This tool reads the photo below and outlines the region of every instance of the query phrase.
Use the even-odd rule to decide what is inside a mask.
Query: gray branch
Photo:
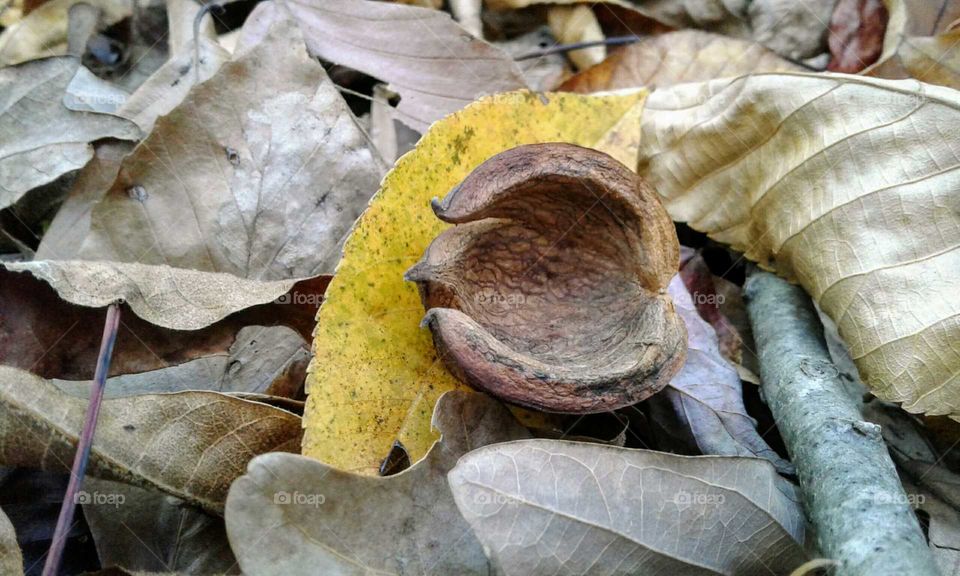
[[[824,555],[839,562],[836,576],[935,576],[939,574],[880,434],[880,427],[863,420],[860,399],[850,397],[845,390],[823,340],[823,328],[805,291],[767,272],[752,272],[745,288],[748,310],[759,353],[763,392],[797,469],[805,511],[816,528],[819,548]]]

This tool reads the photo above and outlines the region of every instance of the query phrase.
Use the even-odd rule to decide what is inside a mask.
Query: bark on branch
[[[846,394],[823,340],[823,328],[805,291],[767,272],[754,272],[745,286],[748,310],[759,353],[763,392],[797,469],[807,515],[816,527],[820,552],[839,562],[836,576],[935,576],[939,574],[880,434],[880,427],[862,419],[860,401]]]

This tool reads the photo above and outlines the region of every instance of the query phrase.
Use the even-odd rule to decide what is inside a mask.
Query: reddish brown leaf
[[[827,69],[834,72],[857,73],[876,61],[881,53],[889,14],[882,0],[840,0],[837,4],[830,23],[829,44],[831,56]]]

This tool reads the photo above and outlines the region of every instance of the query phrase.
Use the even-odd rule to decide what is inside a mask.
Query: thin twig
[[[598,46],[614,46],[634,43],[643,40],[643,38],[635,35],[621,36],[611,37],[601,40],[581,42],[554,46],[522,54],[514,58],[515,61],[519,61],[541,57],[558,53],[563,53]]]
[[[83,480],[90,453],[112,354],[119,326],[120,310],[118,304],[114,303],[108,307],[95,374],[83,427],[80,435],[67,489],[60,511],[51,546],[43,571],[43,576],[57,576],[65,545],[73,520],[77,499]]]

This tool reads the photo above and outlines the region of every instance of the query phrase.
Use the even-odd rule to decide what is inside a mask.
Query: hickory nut
[[[477,168],[441,202],[433,200],[433,210],[440,219],[457,225],[441,233],[404,277],[417,283],[435,345],[451,374],[467,384],[510,403],[551,412],[590,413],[611,410],[640,402],[665,387],[683,364],[686,353],[686,329],[665,289],[678,268],[679,246],[675,230],[655,191],[633,172],[604,153],[572,145],[553,143],[522,146],[496,155]]]

